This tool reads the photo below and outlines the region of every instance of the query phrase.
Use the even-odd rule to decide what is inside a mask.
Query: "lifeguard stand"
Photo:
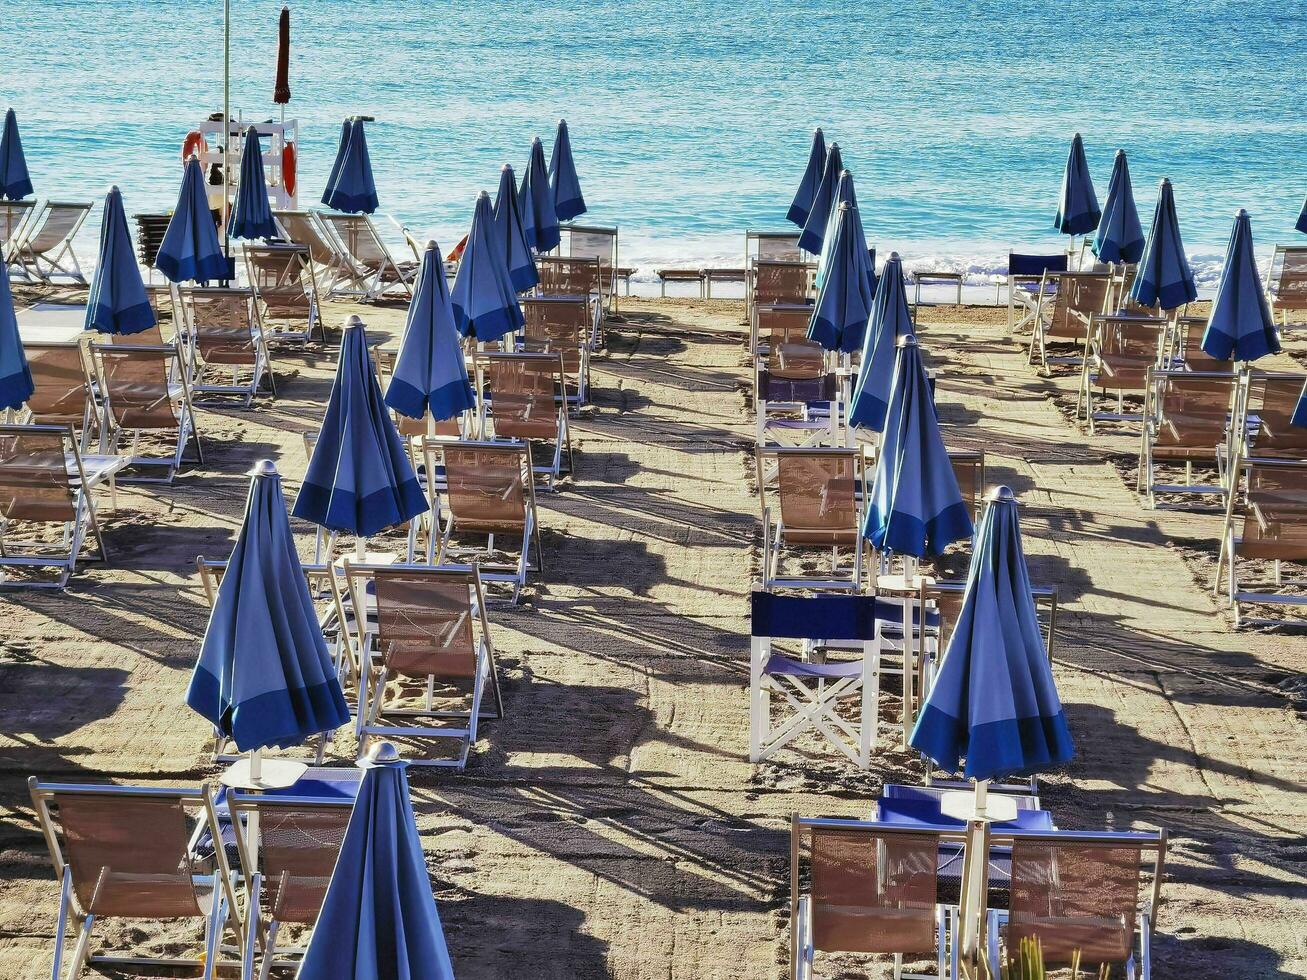
[[[197,127],[209,149],[199,155],[200,162],[206,174],[213,163],[222,164],[226,185],[229,207],[233,204],[237,188],[241,155],[246,130],[252,125],[261,138],[262,156],[270,203],[274,209],[291,210],[298,208],[297,186],[287,191],[284,165],[286,145],[292,143],[298,152],[298,120],[292,119],[276,122],[247,123],[238,118],[229,122],[225,127],[223,120],[205,120]]]

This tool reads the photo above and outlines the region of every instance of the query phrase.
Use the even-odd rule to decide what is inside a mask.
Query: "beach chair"
[[[865,564],[860,502],[867,495],[862,453],[855,449],[759,448],[756,452],[759,494],[762,499],[763,545],[761,586],[768,590],[779,587],[861,591]],[[814,553],[830,553],[829,574],[803,573],[795,575],[783,575],[784,560],[791,555],[810,556]],[[767,504],[765,472],[776,472],[776,511]],[[852,566],[841,565],[841,551],[852,558]]]
[[[193,821],[214,840],[220,839],[219,824],[209,787],[174,789],[45,782],[30,776],[28,784],[37,822],[43,834],[61,887],[59,912],[54,935],[53,978],[80,976],[88,964],[176,969],[199,967],[205,980],[215,977],[223,931],[231,928],[239,950],[245,939],[232,874],[224,849],[218,847],[210,860],[202,862],[192,853]],[[90,955],[93,927],[102,919],[146,920],[177,919],[199,920],[206,926],[202,958],[179,958],[138,955]],[[70,926],[75,932],[71,956],[64,950]]]
[[[756,425],[756,445],[760,448],[835,446],[839,444],[841,410],[839,381],[836,374],[826,368],[823,358],[821,371],[816,373],[817,353],[801,344],[778,344],[775,352],[769,352],[769,364],[757,372],[755,391]],[[770,470],[765,475],[769,483],[775,476]]]
[[[317,213],[305,210],[274,210],[272,214],[286,241],[308,248],[316,278],[315,287],[320,297],[328,298],[339,292],[357,295],[364,291],[363,270],[359,268],[329,228],[325,227]]]
[[[172,217],[172,212],[165,213],[139,213],[132,215],[136,226],[136,247],[139,264],[148,270],[151,278],[156,266],[157,257]]]
[[[0,584],[63,589],[83,556],[88,531],[95,544],[95,560],[107,560],[108,554],[97,517],[93,496],[95,489],[108,482],[112,490],[114,477],[126,462],[117,457],[82,456],[71,425],[28,425],[0,424]],[[56,578],[12,579],[6,573],[12,567],[37,572],[55,570]]]
[[[1092,317],[1103,314],[1107,303],[1111,274],[1087,272],[1065,273],[1057,273],[1055,286],[1050,279],[1051,274],[1047,272],[1040,288],[1028,351],[1028,362],[1033,364],[1038,360],[1042,371],[1047,375],[1049,363],[1073,363],[1081,357],[1070,355],[1051,356],[1047,350],[1051,344],[1075,345],[1083,350]]]
[[[602,345],[603,304],[605,267],[599,258],[548,256],[537,256],[536,263],[539,279],[536,295],[542,297],[582,297],[586,299],[590,313],[589,346],[593,349]]]
[[[397,285],[406,297],[411,298],[419,264],[411,260],[397,259],[389,250],[369,216],[325,211],[313,212],[340,244],[366,300],[378,299]]]
[[[11,276],[20,277],[25,281],[52,284],[58,276],[68,282],[85,285],[87,281],[72,246],[74,239],[92,209],[92,203],[48,201],[31,215],[8,245],[4,254]]]
[[[1156,508],[1156,494],[1223,494],[1225,489],[1220,479],[1220,449],[1227,443],[1228,429],[1234,408],[1238,377],[1233,371],[1166,370],[1150,367],[1147,374],[1138,485],[1144,494],[1147,508]],[[1158,466],[1183,466],[1183,483],[1160,483]],[[1197,482],[1194,473],[1195,466],[1216,469],[1216,482]]]
[[[258,980],[267,980],[273,969],[296,969],[308,938],[297,947],[278,947],[277,942],[282,926],[297,925],[311,931],[316,922],[337,861],[353,808],[352,799],[285,798],[228,793],[227,805],[233,821],[243,828],[258,826],[257,844],[245,832],[234,834],[242,867],[246,872],[245,940],[242,966],[244,978],[253,978],[256,955],[261,949]]]
[[[326,342],[326,329],[321,318],[317,285],[318,277],[309,247],[301,245],[270,245],[256,246],[246,244],[244,251],[245,265],[249,282],[259,306],[260,319],[269,340],[285,340],[306,344],[312,342],[315,326]]]
[[[1082,357],[1077,403],[1077,416],[1082,407],[1092,435],[1098,421],[1135,422],[1143,420],[1143,412],[1127,412],[1125,406],[1126,395],[1143,397],[1147,389],[1149,371],[1161,361],[1167,327],[1166,320],[1149,318],[1091,315]],[[1101,410],[1096,408],[1095,389],[1104,397],[1115,396],[1113,409]]]
[[[15,239],[23,226],[35,211],[36,200],[26,200],[10,201],[6,200],[0,201],[0,254],[4,251],[9,242]]]
[[[781,261],[758,258],[750,266],[746,292],[753,307],[769,305],[810,305],[812,298],[812,283],[816,268],[815,263],[796,261]]]
[[[536,353],[493,353],[476,355],[475,366],[481,398],[480,434],[482,439],[521,441],[529,445],[540,442],[551,456],[548,465],[532,465],[532,472],[541,478],[545,487],[557,492],[562,475],[574,471],[566,397],[565,372],[560,354]]]
[[[1222,454],[1224,458],[1307,461],[1307,427],[1294,425],[1292,419],[1307,381],[1307,375],[1294,372],[1277,372],[1246,369],[1242,376],[1230,430],[1229,444]],[[1222,482],[1231,485],[1229,478]]]
[[[819,347],[817,343],[808,339],[807,333],[813,312],[811,304],[765,304],[752,308],[749,316],[750,330],[749,344],[751,354],[756,356],[770,352],[773,340]]]
[[[1168,364],[1173,369],[1207,372],[1230,372],[1234,370],[1234,362],[1227,360],[1222,361],[1211,358],[1202,348],[1201,341],[1206,329],[1207,317],[1182,316],[1168,319],[1167,337],[1163,343],[1162,365]]]
[[[467,547],[455,548],[453,540],[468,535],[487,538],[487,547],[471,551],[480,560],[480,577],[483,582],[505,582],[511,586],[511,603],[516,604],[526,580],[533,546],[536,554],[535,572],[544,572],[534,488],[527,446],[471,441],[434,444],[427,440],[428,466],[435,466],[434,452],[442,457],[448,487],[444,502],[448,514],[438,546],[436,564],[445,565],[454,554],[468,552]],[[519,539],[520,545],[517,561],[495,560],[497,539]]]
[[[364,678],[360,685],[356,724],[361,753],[366,753],[368,741],[375,737],[453,740],[455,756],[409,759],[411,764],[464,768],[482,718],[503,718],[503,707],[479,568],[437,568],[420,565],[355,565],[347,559],[344,566],[355,610],[365,608],[369,591],[375,604],[375,615],[368,618],[361,647]],[[482,707],[488,685],[495,707],[489,713]],[[423,689],[415,700],[403,687],[416,682]],[[462,706],[449,707],[451,699]],[[440,724],[419,724],[423,720]]]
[[[72,426],[77,436],[79,448],[88,449],[91,434],[99,430],[84,347],[78,342],[63,343],[23,342],[34,388],[26,403],[26,421],[42,425]]]
[[[892,956],[894,980],[937,980],[958,975],[949,962],[950,923],[956,916],[955,906],[941,904],[940,850],[962,851],[966,843],[965,831],[845,819],[806,818],[794,814],[791,819],[790,928],[790,976],[795,980],[812,980],[819,976],[849,976],[845,961],[822,969],[818,953],[877,954]],[[936,973],[929,974],[903,972],[905,961],[934,961]]]
[[[101,422],[101,448],[113,454],[127,456],[131,467],[145,470],[162,469],[163,476],[149,477],[136,473],[130,481],[171,483],[183,463],[186,449],[193,437],[197,462],[204,465],[203,451],[188,380],[177,345],[147,345],[93,344],[91,349],[103,410]],[[167,449],[142,446],[142,439],[149,437],[163,439]]]
[[[1001,945],[1009,959],[1024,939],[1038,943],[1046,967],[1076,964],[1095,977],[1100,969],[1120,966],[1129,980],[1148,980],[1151,976],[1151,944],[1160,902],[1167,845],[1167,832],[993,831],[989,838],[990,860],[986,865],[987,887],[994,884],[996,866],[1007,870],[1008,908],[988,911],[990,963],[993,977],[999,975]]]
[[[1214,590],[1218,592],[1224,583],[1227,603],[1233,608],[1236,625],[1244,624],[1243,604],[1291,606],[1307,605],[1301,586],[1307,582],[1300,574],[1295,579],[1286,575],[1285,563],[1300,565],[1307,561],[1307,461],[1240,458],[1231,476],[1235,486],[1228,497]],[[1261,617],[1256,623],[1270,624],[1278,621]]]
[[[1026,327],[1037,319],[1044,296],[1055,293],[1059,276],[1068,271],[1068,257],[1065,252],[1053,254],[1029,254],[1010,252],[1007,273],[999,279],[999,287],[1006,286],[1008,297],[1008,328],[1010,333],[1022,332]]]
[[[588,403],[590,359],[593,320],[591,304],[583,297],[564,297],[529,297],[520,301],[525,321],[523,332],[523,347],[528,351],[561,355],[568,390],[568,402],[574,406]]]
[[[1283,326],[1289,326],[1291,313],[1307,313],[1307,246],[1294,246],[1276,245],[1268,271],[1265,288],[1273,319]]]
[[[616,289],[619,272],[618,227],[595,226],[566,223],[560,226],[560,232],[566,243],[566,253],[568,257],[598,260],[600,267],[600,302],[605,311],[612,312],[615,308]],[[602,335],[599,339],[599,346],[603,346]]]
[[[192,394],[238,397],[249,409],[266,379],[271,396],[276,399],[276,388],[273,367],[254,290],[238,288],[190,288],[183,291],[186,318],[195,353],[194,380],[189,384]]]
[[[983,506],[987,477],[985,453],[981,451],[949,450],[948,454],[958,485],[962,499],[970,507],[973,523],[978,523]]]

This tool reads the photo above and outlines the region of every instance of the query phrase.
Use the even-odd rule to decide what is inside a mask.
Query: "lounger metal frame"
[[[37,207],[10,241],[4,253],[11,275],[21,277],[24,281],[52,284],[57,276],[76,284],[85,285],[87,280],[72,247],[73,241],[94,206],[88,202],[51,201]]]

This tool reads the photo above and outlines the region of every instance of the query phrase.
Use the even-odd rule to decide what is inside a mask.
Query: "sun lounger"
[[[535,571],[544,572],[533,480],[527,446],[484,442],[430,443],[425,446],[443,459],[448,489],[444,502],[448,512],[438,550],[436,564],[447,565],[455,554],[468,552],[467,548],[455,548],[453,540],[468,535],[487,538],[487,547],[470,552],[480,561],[480,576],[483,582],[506,582],[512,587],[511,601],[515,604],[526,581],[532,548],[536,551]],[[497,539],[517,539],[521,543],[516,562],[495,561]],[[432,466],[436,460],[429,454],[428,459]]]
[[[536,295],[540,297],[584,298],[588,304],[591,320],[587,342],[592,350],[603,345],[603,324],[605,268],[598,258],[576,257],[564,257],[550,255],[537,257],[536,262],[539,279]]]
[[[755,392],[756,412],[756,445],[761,448],[834,446],[839,444],[840,419],[841,415],[840,388],[836,374],[826,369],[823,361],[821,372],[813,376],[817,362],[816,353],[798,344],[778,345],[774,354],[769,353],[769,362],[774,358],[778,362],[775,370],[771,364],[757,372]],[[766,476],[769,483],[773,475],[769,471]]]
[[[566,256],[574,258],[594,259],[600,263],[601,281],[600,299],[602,308],[610,313],[614,310],[617,282],[625,271],[629,291],[629,276],[633,270],[622,270],[619,265],[618,230],[616,226],[596,226],[565,223],[560,226],[560,232],[566,244]],[[560,243],[559,253],[563,254],[563,247]],[[601,336],[598,345],[603,346]]]
[[[809,304],[812,298],[812,286],[816,263],[756,259],[749,268],[749,278],[746,290],[751,306]]]
[[[256,295],[263,326],[269,340],[291,340],[301,343],[311,343],[315,326],[326,341],[325,326],[321,318],[317,286],[318,278],[311,253],[306,245],[245,245],[244,254],[248,280]]]
[[[986,460],[984,451],[949,450],[948,454],[958,485],[962,500],[968,504],[973,521],[978,524],[982,509],[986,488]]]
[[[1110,275],[1105,273],[1076,273],[1057,273],[1055,284],[1046,276],[1040,288],[1028,351],[1028,363],[1039,363],[1042,371],[1047,375],[1049,363],[1072,363],[1081,359],[1075,355],[1050,356],[1048,349],[1050,344],[1074,345],[1083,351],[1092,317],[1103,314],[1107,304]]]
[[[1267,274],[1266,292],[1272,315],[1283,326],[1290,325],[1290,313],[1301,314],[1307,312],[1307,246],[1291,246],[1277,245]]]
[[[126,461],[114,456],[82,456],[71,425],[0,425],[0,584],[63,589],[75,570],[89,530],[101,561],[109,557],[97,519],[92,493],[105,482],[113,489],[113,480]],[[5,572],[12,567],[37,572],[55,570],[55,579],[11,579]],[[38,528],[57,529],[57,535],[41,534]],[[19,534],[22,528],[36,533]]]
[[[480,434],[483,439],[522,441],[528,444],[541,442],[552,457],[548,465],[532,467],[533,473],[543,478],[543,485],[557,492],[562,474],[572,472],[573,465],[566,397],[565,376],[561,355],[544,353],[496,353],[478,355],[475,364],[481,398]]]
[[[1234,363],[1230,361],[1219,361],[1212,358],[1202,349],[1201,342],[1206,329],[1207,317],[1183,316],[1168,319],[1168,336],[1163,345],[1164,355],[1161,363],[1166,364],[1169,355],[1169,366],[1174,369],[1208,372],[1229,372],[1234,370]]]
[[[5,257],[11,275],[29,282],[53,283],[57,277],[73,283],[85,285],[87,281],[72,247],[73,241],[92,209],[92,203],[48,201],[31,215],[5,249]]]
[[[1307,606],[1307,596],[1301,593],[1302,578],[1290,579],[1285,573],[1285,563],[1300,565],[1307,561],[1307,462],[1299,460],[1240,459],[1231,474],[1235,489],[1228,496],[1215,589],[1219,593],[1223,585],[1227,602],[1232,606],[1237,626],[1247,621],[1241,606],[1248,604],[1291,606]],[[1257,623],[1272,623],[1276,620],[1258,618]],[[1250,570],[1247,562],[1259,563]],[[1285,586],[1294,586],[1293,591],[1285,591]]]
[[[847,974],[837,962],[822,970],[819,953],[861,953],[893,955],[894,977],[919,980],[957,977],[949,965],[950,920],[956,916],[955,909],[940,904],[939,857],[942,846],[962,850],[966,839],[962,830],[907,826],[843,819],[794,817],[791,822],[790,927],[790,975],[796,980]],[[934,961],[934,974],[902,973],[905,959]]]
[[[1242,375],[1231,425],[1229,443],[1223,452],[1223,458],[1307,461],[1307,427],[1293,425],[1292,419],[1307,379],[1307,375],[1294,372],[1276,372],[1248,369]],[[1226,486],[1230,485],[1230,479],[1223,479]]]
[[[1146,391],[1149,370],[1161,362],[1168,326],[1165,320],[1149,318],[1091,315],[1086,329],[1077,402],[1077,415],[1082,407],[1092,435],[1099,421],[1134,422],[1143,420],[1143,413],[1126,411],[1124,400],[1127,394],[1142,397]],[[1096,410],[1095,389],[1103,396],[1115,396],[1115,410]]]
[[[588,402],[589,386],[590,351],[593,326],[592,306],[584,297],[532,297],[521,300],[520,304],[524,315],[523,345],[528,352],[556,353],[561,356],[568,389],[568,404],[583,405]]]
[[[369,617],[362,646],[364,675],[357,712],[357,729],[362,754],[373,737],[453,740],[455,756],[409,759],[412,764],[464,768],[482,717],[503,718],[503,708],[480,574],[475,564],[469,569],[436,568],[419,565],[356,565],[346,560],[345,568],[355,609],[364,608],[369,589],[375,601],[375,617]],[[404,683],[418,682],[424,687],[416,702],[403,691]],[[483,710],[487,685],[494,700],[494,711]],[[449,707],[451,699],[462,706]]]
[[[131,476],[132,482],[158,482],[171,483],[183,462],[186,449],[193,436],[197,461],[202,465],[204,461],[188,380],[177,345],[152,346],[148,345],[94,344],[91,349],[100,396],[104,404],[102,419],[102,448],[114,454],[128,456],[130,467],[146,469],[163,469],[161,477]],[[164,439],[171,449],[165,452],[144,451],[141,440],[145,435]]]
[[[1231,371],[1199,371],[1149,368],[1146,384],[1143,430],[1138,484],[1150,509],[1156,507],[1156,494],[1224,494],[1225,488],[1220,479],[1220,449],[1227,443],[1228,429],[1234,408],[1238,377]],[[1184,467],[1183,483],[1160,483],[1158,465]],[[1215,482],[1197,482],[1194,475],[1195,466],[1216,469]]]
[[[1056,291],[1058,276],[1068,271],[1068,257],[1065,252],[1045,255],[1009,252],[1008,272],[999,281],[1000,287],[1006,285],[1008,294],[1008,328],[1011,333],[1021,332],[1036,319],[1041,304],[1046,295]]]
[[[364,298],[370,300],[379,298],[397,285],[405,296],[411,298],[419,264],[411,260],[397,259],[387,247],[369,216],[321,211],[314,214],[337,240],[355,273]]]
[[[156,266],[157,257],[173,213],[167,213],[138,213],[132,216],[136,226],[136,245],[139,264],[152,273]]]
[[[36,200],[7,201],[0,201],[0,253],[4,250],[10,241],[14,240],[35,209]]]
[[[273,216],[287,241],[308,248],[315,274],[319,277],[315,285],[320,297],[329,298],[339,293],[359,295],[365,291],[364,270],[359,267],[316,212],[304,210],[273,210]]]
[[[313,929],[337,861],[353,807],[353,799],[307,799],[231,794],[227,797],[228,810],[240,826],[258,825],[257,846],[245,832],[235,835],[242,867],[247,871],[244,954],[244,977],[254,977],[255,957],[260,955],[258,980],[267,980],[273,968],[294,969],[299,961],[287,957],[303,953],[308,938],[297,948],[278,947],[277,942],[282,926],[295,925]]]
[[[183,292],[187,321],[195,353],[195,374],[189,390],[198,395],[236,396],[249,408],[266,380],[271,396],[276,397],[274,371],[254,291],[250,289],[228,288],[191,288]]]
[[[1151,943],[1160,901],[1167,844],[1167,832],[1042,832],[994,830],[988,846],[1010,862],[1009,908],[989,911],[989,947],[992,975],[998,977],[1001,945],[1009,958],[1024,940],[1037,941],[1045,964],[1050,967],[1077,964],[1095,976],[1100,965],[1121,966],[1126,977],[1148,980],[1151,976]],[[1148,893],[1141,894],[1144,875],[1149,878]]]
[[[820,345],[808,339],[807,333],[813,310],[811,305],[799,303],[784,304],[765,304],[752,307],[750,313],[750,351],[754,356],[770,352],[773,339],[784,342],[796,343],[820,349]]]
[[[205,980],[215,977],[223,931],[230,927],[240,950],[244,937],[233,876],[223,848],[217,848],[207,868],[192,854],[192,819],[197,815],[201,830],[220,840],[220,830],[209,788],[171,789],[43,782],[32,776],[28,782],[37,822],[43,832],[61,889],[58,919],[55,927],[53,977],[70,977],[79,977],[88,964],[178,969],[199,967]],[[204,956],[190,959],[151,956],[91,955],[92,928],[102,919],[191,919],[205,923]],[[71,956],[64,952],[69,927],[76,931]]]
[[[781,587],[861,591],[864,569],[864,541],[861,531],[861,501],[866,497],[866,482],[861,451],[852,449],[758,448],[756,455],[759,494],[762,499],[763,543],[761,579],[763,589]],[[830,574],[783,574],[783,565],[792,552],[803,556],[829,552]],[[775,511],[767,504],[765,473],[775,472]],[[841,565],[841,551],[853,560],[849,566]]]
[[[91,433],[98,431],[98,417],[96,413],[84,347],[79,343],[50,343],[25,341],[24,346],[35,389],[26,404],[28,421],[35,424],[73,427],[80,449],[88,449]]]

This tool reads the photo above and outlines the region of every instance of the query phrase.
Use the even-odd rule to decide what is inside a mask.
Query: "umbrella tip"
[[[1125,152],[1123,148],[1117,148],[1114,155],[1117,157],[1121,157],[1125,156]]]
[[[888,261],[900,261],[900,255],[896,251],[892,251],[889,256]]]
[[[1248,211],[1244,208],[1240,208],[1236,211],[1235,216],[1237,218],[1244,218],[1248,217]]]
[[[987,495],[987,499],[991,502],[1006,502],[1016,500],[1015,495],[1011,488],[1005,485],[1001,485],[996,487]]]
[[[110,186],[109,191],[110,194],[121,194],[118,184],[114,184]]]
[[[489,197],[488,191],[482,189],[478,196],[478,200],[483,198],[488,199]]]
[[[278,471],[273,460],[265,458],[257,461],[251,469],[245,474],[252,477],[272,477],[278,475]]]
[[[533,137],[533,146],[537,144],[542,144],[541,138],[538,136]]]
[[[364,326],[363,322],[357,314],[351,314],[346,320],[343,326],[344,329],[349,329]]]
[[[567,123],[565,118],[561,117],[558,120],[558,125],[561,127],[566,127]]]
[[[898,339],[897,344],[898,347],[917,347],[917,340],[914,334],[905,334]]]
[[[368,751],[367,760],[374,765],[389,765],[400,761],[400,754],[395,745],[387,741],[383,741],[373,745]]]
[[[437,249],[437,242],[433,239],[428,239],[426,246],[426,250],[432,250]]]

